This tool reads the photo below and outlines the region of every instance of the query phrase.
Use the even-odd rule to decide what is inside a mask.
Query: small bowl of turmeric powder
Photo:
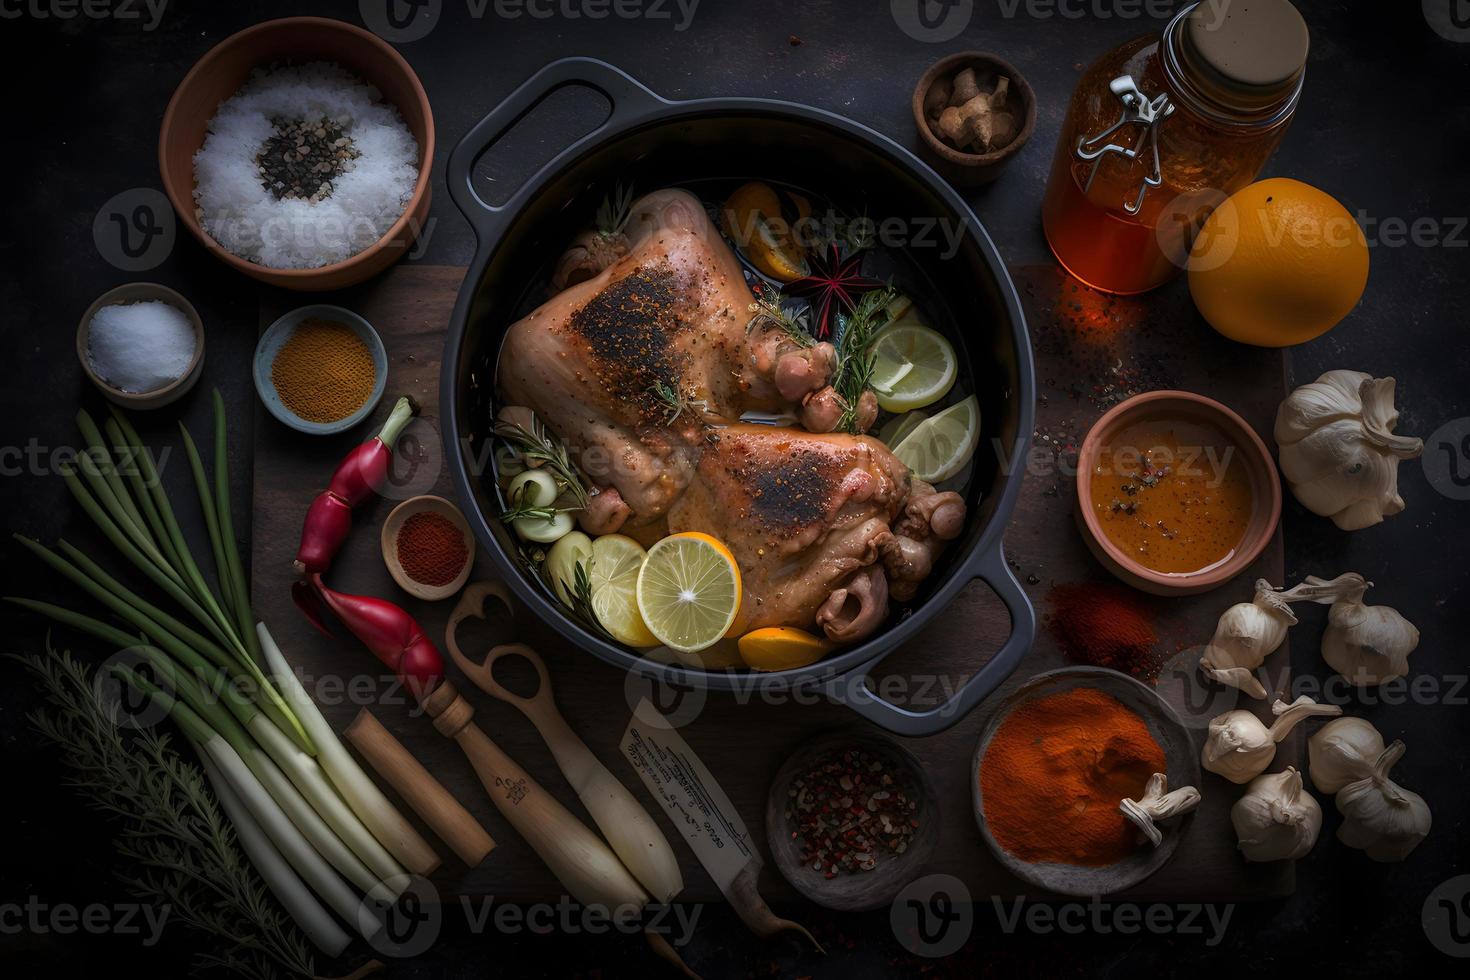
[[[387,357],[381,338],[365,318],[344,308],[326,304],[315,304],[295,309],[276,320],[259,339],[254,358],[254,386],[268,411],[288,427],[307,434],[328,435],[352,429],[375,409],[387,386]]]

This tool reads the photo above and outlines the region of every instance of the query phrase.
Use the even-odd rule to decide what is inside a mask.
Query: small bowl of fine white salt
[[[180,293],[159,284],[139,282],[119,286],[99,296],[81,317],[77,333],[77,353],[84,372],[108,399],[121,406],[138,409],[158,408],[177,400],[193,387],[202,373],[204,358],[204,329],[197,310]]]

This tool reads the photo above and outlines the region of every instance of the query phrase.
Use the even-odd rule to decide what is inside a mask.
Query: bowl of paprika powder
[[[1004,698],[982,729],[973,762],[973,806],[981,834],[999,862],[1017,877],[1033,886],[1072,896],[1104,895],[1136,886],[1169,862],[1189,827],[1193,815],[1186,814],[1163,825],[1163,842],[1153,847],[1119,809],[1122,799],[1141,799],[1150,775],[1165,772],[1171,787],[1199,786],[1199,756],[1187,729],[1172,708],[1147,686],[1117,671],[1096,667],[1069,667],[1038,674]]]
[[[394,508],[383,524],[380,541],[385,564],[396,583],[412,595],[423,600],[436,601],[450,597],[460,590],[467,580],[473,564],[475,545],[473,534],[459,509],[445,498],[433,495],[421,495],[407,499]]]

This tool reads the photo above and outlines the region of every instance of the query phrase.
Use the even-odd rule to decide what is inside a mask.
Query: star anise
[[[858,298],[871,291],[885,287],[885,282],[861,275],[861,254],[850,255],[843,259],[838,244],[832,243],[826,256],[812,254],[808,260],[810,274],[788,284],[783,291],[787,296],[805,299],[810,302],[813,311],[812,326],[818,340],[829,340],[832,336],[837,314],[841,308],[850,313],[856,309]]]

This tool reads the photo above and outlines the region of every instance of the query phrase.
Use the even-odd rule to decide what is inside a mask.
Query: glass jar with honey
[[[1072,275],[1102,292],[1139,294],[1163,284],[1184,268],[1193,235],[1217,204],[1254,180],[1284,135],[1300,98],[1309,40],[1307,26],[1288,0],[1207,0],[1182,9],[1160,34],[1143,37],[1114,48],[1091,66],[1076,87],[1058,143],[1043,205],[1043,228],[1053,254]]]

